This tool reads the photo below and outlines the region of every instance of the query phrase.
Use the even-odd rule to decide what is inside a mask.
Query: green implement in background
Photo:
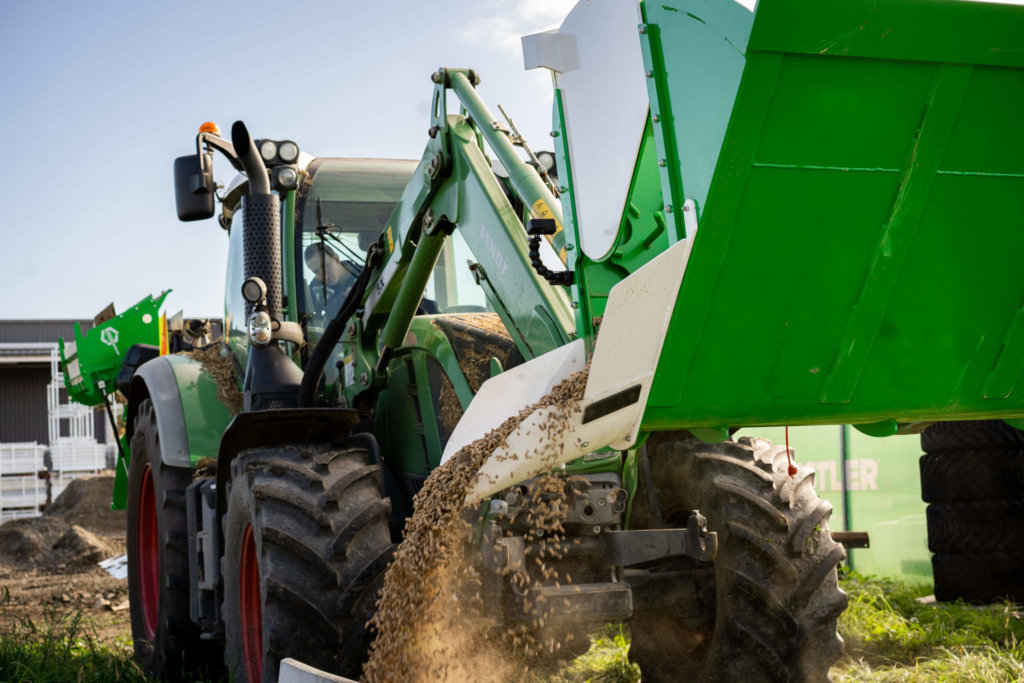
[[[159,308],[171,290],[167,290],[155,298],[150,295],[125,312],[92,328],[83,335],[78,323],[74,323],[74,341],[65,342],[61,337],[59,344],[62,369],[66,386],[70,399],[78,403],[89,406],[104,405],[106,395],[114,392],[116,379],[129,349],[136,344],[159,345],[161,340]]]
[[[868,436],[846,426],[812,426],[790,428],[788,441],[798,462],[815,469],[814,485],[819,496],[830,503],[834,509],[830,523],[831,530],[867,532],[870,547],[848,549],[848,566],[863,574],[895,578],[912,582],[932,582],[931,555],[927,545],[926,504],[921,499],[919,460],[921,456],[920,436],[915,434],[877,438]],[[778,444],[787,442],[783,428],[758,428],[740,431],[736,436],[754,436],[768,438]]]
[[[642,422],[645,429],[785,424],[884,423],[873,434],[893,433],[895,422],[1024,416],[1024,276],[1019,262],[1024,248],[1024,16],[1022,8],[972,2],[762,0],[753,15],[737,5],[706,0],[643,3],[642,42],[658,158],[669,160],[659,171],[668,219],[683,239],[682,206],[691,201],[699,214],[699,226]]]

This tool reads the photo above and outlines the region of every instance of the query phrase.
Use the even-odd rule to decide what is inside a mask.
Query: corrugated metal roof
[[[0,320],[0,343],[30,343],[37,342],[56,343],[60,336],[70,340],[73,336],[73,323],[80,322],[83,334],[93,326],[91,320],[80,320],[66,319],[64,320]]]

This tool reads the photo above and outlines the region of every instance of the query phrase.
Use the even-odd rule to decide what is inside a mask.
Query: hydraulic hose
[[[374,267],[379,260],[380,249],[374,243],[368,252],[364,267],[340,308],[325,329],[307,363],[299,390],[298,407],[312,407],[315,391],[319,383],[330,355],[342,336],[348,319],[354,314],[360,303],[367,287]]]

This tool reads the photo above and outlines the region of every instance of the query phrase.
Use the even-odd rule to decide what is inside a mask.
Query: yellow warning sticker
[[[532,205],[532,214],[537,218],[543,218],[554,219],[556,223],[556,234],[562,230],[563,228],[560,222],[543,199],[539,199]]]
[[[159,355],[169,355],[169,337],[167,327],[166,312],[162,312],[159,317]]]
[[[394,251],[394,243],[391,226],[389,225],[387,228],[386,232],[388,247],[388,256]]]
[[[537,218],[545,218],[554,219],[556,224],[556,228],[555,235],[563,230],[563,227],[558,219],[551,210],[543,199],[538,199],[532,206],[531,211],[532,215]],[[568,255],[564,246],[559,252],[559,257],[563,264],[567,262]],[[547,238],[549,242],[553,244],[554,235],[549,235]]]

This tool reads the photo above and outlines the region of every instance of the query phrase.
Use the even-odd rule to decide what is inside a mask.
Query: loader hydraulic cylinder
[[[496,120],[480,98],[466,73],[458,70],[447,70],[449,81],[457,96],[472,120],[476,122],[484,139],[509,173],[509,181],[517,194],[530,208],[533,218],[554,218],[558,226],[562,225],[561,204],[553,195],[534,168],[521,159],[509,138],[507,129]],[[558,234],[553,244],[558,252],[564,244],[564,235]]]
[[[425,288],[447,237],[443,228],[431,234],[424,234],[417,245],[407,274],[398,293],[390,315],[381,334],[381,342],[383,347],[377,368],[378,372],[384,371],[390,356],[390,351],[402,345],[412,320],[419,306]]]

